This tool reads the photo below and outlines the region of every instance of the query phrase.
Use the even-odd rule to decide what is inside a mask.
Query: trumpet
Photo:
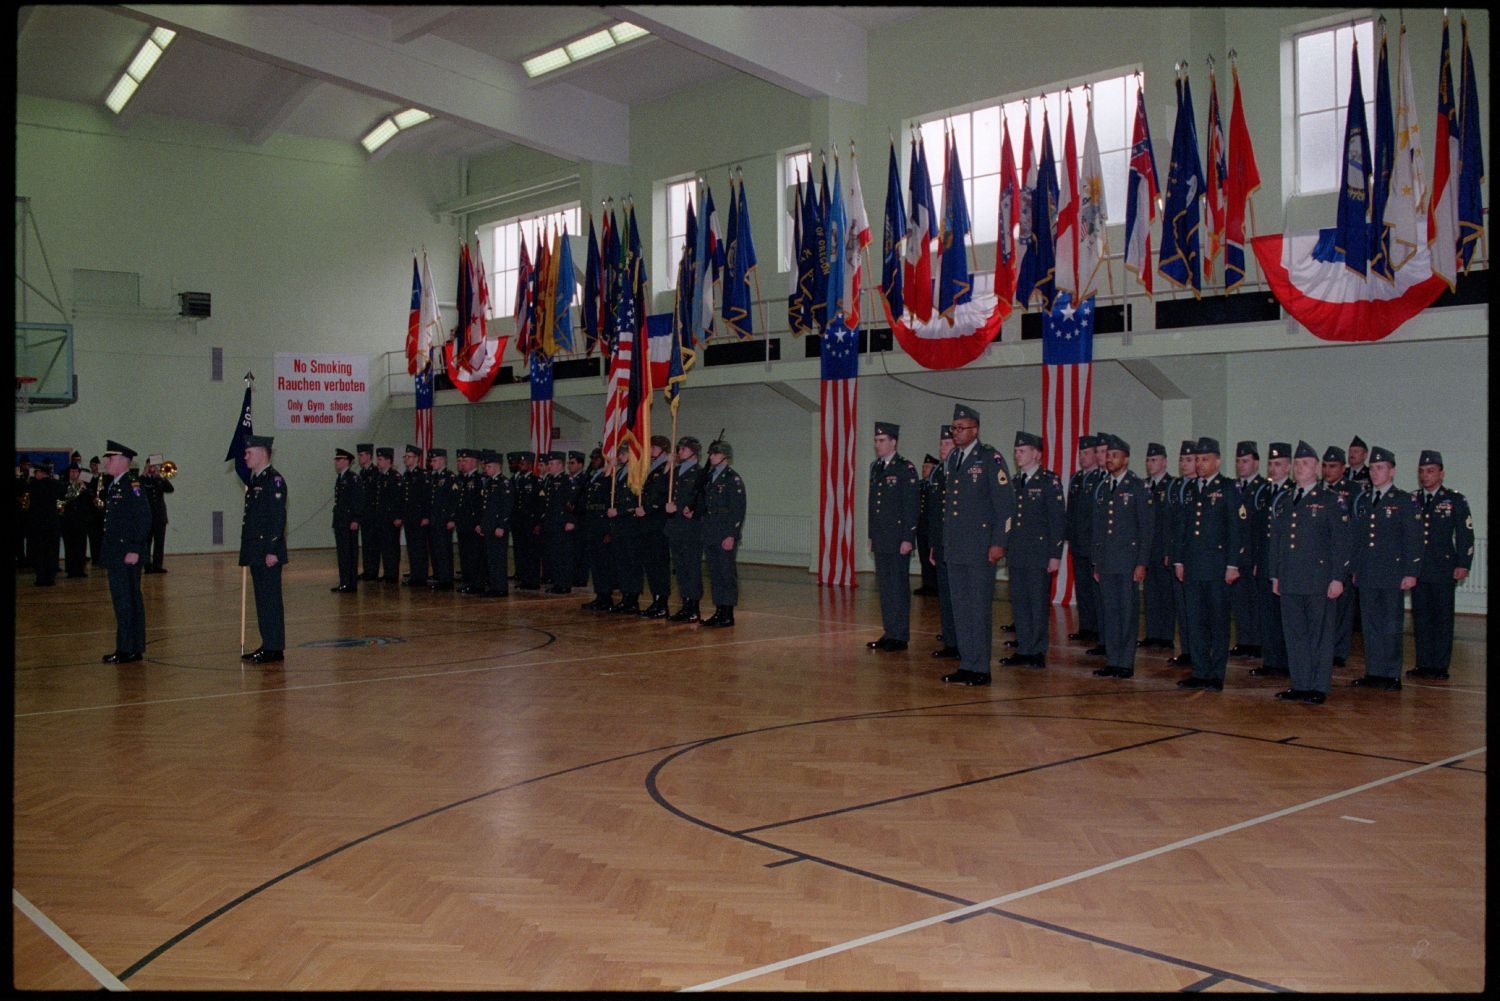
[[[165,460],[159,468],[159,475],[165,479],[171,479],[177,474],[178,470],[177,464],[171,460]]]

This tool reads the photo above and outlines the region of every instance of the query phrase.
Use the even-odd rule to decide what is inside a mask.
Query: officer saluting
[[[111,597],[117,622],[116,649],[102,658],[105,663],[131,663],[142,659],[145,645],[145,618],[141,580],[151,527],[149,503],[129,462],[137,453],[111,440],[107,444],[104,454],[105,470],[111,478],[104,495],[103,537],[99,561],[106,568]]]
[[[1099,499],[1095,508],[1091,554],[1094,575],[1100,590],[1100,618],[1107,661],[1105,667],[1092,672],[1103,677],[1132,678],[1139,620],[1139,588],[1145,579],[1155,521],[1152,493],[1128,466],[1131,447],[1116,435],[1106,435],[1106,475],[1099,487]]]
[[[1401,690],[1402,640],[1404,593],[1416,587],[1422,554],[1424,528],[1422,507],[1414,496],[1394,486],[1395,456],[1387,449],[1377,446],[1371,450],[1368,469],[1370,489],[1357,497],[1353,508],[1353,580],[1358,585],[1366,663],[1366,676],[1354,680],[1353,685],[1392,692]]]
[[[248,566],[254,590],[258,628],[262,642],[261,647],[241,657],[258,665],[284,660],[284,619],[281,585],[282,567],[287,561],[286,533],[288,492],[286,482],[270,463],[273,437],[252,435],[248,438],[244,459],[252,473],[246,490],[239,559],[239,565]]]
[[[885,651],[907,650],[909,638],[910,599],[909,579],[911,555],[914,549],[919,506],[919,488],[917,471],[911,462],[897,453],[900,426],[885,422],[876,422],[874,435],[875,459],[869,470],[867,522],[869,545],[873,554],[880,601],[883,632],[879,638],[866,644],[868,648]]]
[[[338,593],[354,593],[357,589],[358,535],[360,519],[364,504],[362,486],[359,475],[350,468],[354,455],[339,447],[335,452],[334,462],[336,473],[333,504],[332,527],[335,543],[339,582],[331,591]]]
[[[1059,570],[1066,529],[1066,508],[1061,482],[1057,474],[1040,465],[1045,441],[1040,436],[1021,431],[1016,432],[1013,453],[1017,468],[1015,479],[1015,517],[1007,540],[1010,595],[1017,637],[1015,654],[1000,661],[1003,666],[1025,665],[1043,669],[1048,645],[1048,621],[1052,577]]]

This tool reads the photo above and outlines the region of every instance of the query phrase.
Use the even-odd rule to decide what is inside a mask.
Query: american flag
[[[530,369],[530,429],[532,450],[539,456],[551,450],[553,421],[553,361],[540,351],[534,351],[531,356]]]
[[[854,588],[855,438],[857,402],[858,337],[836,316],[821,341],[821,468],[823,472],[820,495],[819,550],[819,584]]]
[[[1077,468],[1075,444],[1079,435],[1087,434],[1090,423],[1092,376],[1092,342],[1094,326],[1094,300],[1086,298],[1076,309],[1069,294],[1059,292],[1050,312],[1043,314],[1043,377],[1042,398],[1045,438],[1047,445],[1046,465],[1059,476],[1061,482],[1066,485]],[[1067,605],[1072,602],[1074,582],[1070,561],[1064,560],[1053,583],[1052,603]]]
[[[415,384],[416,405],[415,414],[415,443],[421,451],[423,466],[433,443],[433,408],[434,394],[432,361],[429,353],[423,368],[415,374]]]
[[[1134,272],[1147,295],[1152,296],[1152,275],[1154,271],[1151,230],[1155,217],[1159,191],[1157,174],[1142,88],[1138,85],[1137,102],[1131,151],[1125,240],[1124,265],[1127,270]]]
[[[617,317],[618,335],[610,360],[604,416],[603,452],[608,457],[614,456],[623,435],[632,354],[636,333],[633,298],[628,291],[619,297]]]
[[[1214,259],[1219,256],[1224,245],[1228,209],[1225,184],[1227,171],[1226,160],[1227,147],[1217,91],[1216,75],[1211,67],[1209,74],[1208,149],[1205,199],[1208,225],[1208,249],[1203,258],[1204,279],[1212,279]]]

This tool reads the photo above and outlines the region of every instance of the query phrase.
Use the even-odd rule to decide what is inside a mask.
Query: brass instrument
[[[177,474],[178,470],[177,464],[171,460],[165,460],[159,468],[159,475],[165,479],[171,479]]]

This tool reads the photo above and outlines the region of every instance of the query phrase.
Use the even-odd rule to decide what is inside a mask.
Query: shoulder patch
[[[1002,467],[997,470],[997,480],[1000,485],[1007,485],[1009,481],[1006,470]]]

